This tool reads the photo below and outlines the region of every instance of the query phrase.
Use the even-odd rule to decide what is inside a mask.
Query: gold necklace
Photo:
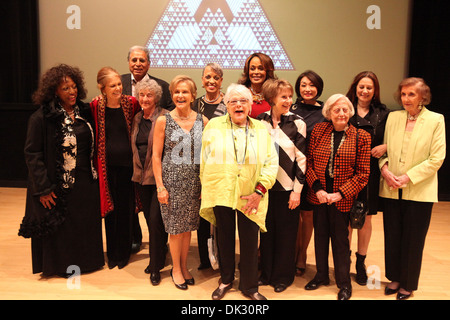
[[[191,118],[192,114],[192,109],[187,117],[182,117],[180,116],[176,113],[174,113],[174,117],[180,120],[189,120]]]
[[[264,99],[263,94],[261,93],[256,93],[252,87],[250,85],[250,89],[253,96],[253,102],[258,103],[256,104],[260,104]]]
[[[332,178],[334,178],[334,129],[331,134],[331,144],[330,149],[331,147],[331,152],[329,160],[328,168],[329,176]],[[344,142],[346,137],[345,129],[337,150],[339,150],[339,149]]]

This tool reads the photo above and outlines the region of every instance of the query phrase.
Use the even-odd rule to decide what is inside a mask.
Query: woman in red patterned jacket
[[[313,215],[315,251],[317,272],[313,280],[305,286],[305,290],[314,290],[321,286],[329,284],[328,256],[329,250],[329,241],[331,237],[336,283],[339,289],[338,300],[348,300],[352,293],[350,274],[350,262],[349,257],[350,251],[348,238],[349,212],[356,197],[368,182],[370,170],[370,149],[371,139],[369,134],[363,130],[357,129],[348,122],[355,112],[352,104],[344,95],[334,94],[326,102],[322,111],[324,116],[328,121],[317,124],[313,129],[308,149],[306,179],[309,187],[307,200],[314,205]]]
[[[132,179],[133,170],[132,153],[130,139],[132,122],[133,118],[141,109],[135,97],[122,94],[122,84],[120,76],[117,71],[109,67],[104,67],[98,72],[97,79],[98,86],[102,94],[99,98],[91,102],[91,109],[96,127],[96,146],[97,157],[96,162],[99,175],[100,199],[101,213],[105,220],[108,265],[110,269],[116,266],[121,269],[127,265],[131,252],[131,226],[132,216],[135,212],[135,196]]]

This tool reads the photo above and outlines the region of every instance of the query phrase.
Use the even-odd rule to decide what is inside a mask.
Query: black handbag
[[[360,192],[354,202],[352,207],[350,211],[350,224],[351,228],[356,229],[361,229],[364,225],[366,216],[368,211],[367,198],[361,195],[365,192]]]
[[[368,211],[367,196],[367,187],[365,187],[358,195],[355,200],[350,211],[350,224],[351,228],[356,229],[361,229],[364,225],[366,216]],[[356,145],[356,155],[358,154],[358,141],[359,131],[357,128]],[[356,156],[355,163],[355,168],[356,166],[357,156]]]

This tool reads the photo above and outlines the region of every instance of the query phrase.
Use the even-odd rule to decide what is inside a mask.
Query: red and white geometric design
[[[151,51],[151,66],[158,68],[203,68],[207,63],[214,62],[219,64],[225,69],[242,69],[248,56],[255,52],[263,52],[271,57],[277,70],[295,70],[291,62],[261,6],[257,0],[171,0],[146,45]]]

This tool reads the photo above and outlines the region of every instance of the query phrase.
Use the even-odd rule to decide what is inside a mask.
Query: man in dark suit
[[[161,87],[163,92],[160,102],[160,106],[171,111],[174,107],[169,90],[169,84],[165,81],[161,79],[151,76],[148,72],[150,65],[150,54],[148,49],[144,47],[140,46],[134,46],[130,48],[127,59],[128,61],[130,73],[125,74],[121,75],[122,84],[123,88],[123,94],[130,95],[134,95],[134,88],[136,83],[144,79],[152,79],[156,81]]]
[[[134,87],[140,81],[144,79],[153,79],[162,87],[162,96],[160,100],[160,106],[171,111],[174,107],[169,89],[169,84],[165,81],[149,75],[148,72],[150,65],[150,57],[149,51],[147,48],[140,46],[134,46],[130,48],[128,55],[128,61],[130,73],[121,75],[121,79],[123,88],[123,94],[135,96]],[[135,253],[139,252],[142,242],[142,231],[139,222],[139,218],[137,214],[133,216],[132,232],[133,236],[132,247],[132,252]]]

